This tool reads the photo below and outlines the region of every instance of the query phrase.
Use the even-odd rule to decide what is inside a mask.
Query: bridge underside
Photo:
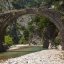
[[[54,10],[51,10],[51,9],[46,9],[46,8],[30,8],[31,9],[11,10],[11,11],[7,11],[8,12],[0,13],[0,48],[4,41],[3,38],[5,36],[6,30],[7,27],[10,23],[14,22],[19,17],[26,14],[36,14],[36,15],[42,15],[48,17],[53,24],[56,25],[56,27],[57,27],[61,35],[61,40],[63,41],[61,42],[62,48],[64,50],[64,24],[62,23],[62,19],[61,18],[63,16],[63,14],[61,14],[61,13]],[[1,48],[0,49],[1,49]]]

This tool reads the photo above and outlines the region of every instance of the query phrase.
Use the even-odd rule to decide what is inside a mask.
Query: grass
[[[21,56],[27,54],[38,51],[42,50],[42,46],[26,46],[28,47],[24,47],[16,50],[4,52],[5,53],[0,53],[0,60],[7,60],[9,58],[13,58]]]

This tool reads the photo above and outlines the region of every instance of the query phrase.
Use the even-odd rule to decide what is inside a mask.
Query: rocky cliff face
[[[29,15],[24,15],[22,16],[17,19],[17,23],[21,24],[19,25],[26,27],[24,28],[28,28],[28,23],[32,21],[31,16]]]
[[[17,19],[17,23],[21,26],[25,27],[25,29],[28,29],[28,23],[32,21],[34,17],[35,19],[35,17],[36,16],[32,15],[27,14],[29,15],[24,15],[20,17]],[[38,44],[42,44],[42,39],[39,35],[37,30],[36,29],[36,25],[34,29],[35,30],[33,34],[31,39],[31,43],[37,45]],[[24,31],[21,31],[21,34],[24,34],[22,32]],[[34,26],[34,23],[33,24]]]

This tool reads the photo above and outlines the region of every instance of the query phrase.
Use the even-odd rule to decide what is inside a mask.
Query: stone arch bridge
[[[57,11],[51,9],[43,8],[28,8],[30,9],[26,9],[16,10],[6,11],[2,13],[0,13],[0,52],[3,47],[3,45],[4,37],[6,32],[6,28],[11,22],[16,21],[17,18],[21,16],[26,14],[30,14],[43,15],[49,18],[52,23],[54,23],[54,26],[55,24],[58,29],[61,35],[62,42],[61,43],[63,51],[64,49],[64,24],[62,20],[63,14]]]

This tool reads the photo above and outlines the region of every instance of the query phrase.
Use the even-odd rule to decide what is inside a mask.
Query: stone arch
[[[0,19],[3,18],[3,22],[2,22],[4,25],[2,28],[6,27],[11,21],[12,23],[12,20],[16,19],[21,16],[27,14],[33,14],[42,15],[49,18],[52,23],[54,23],[59,30],[59,32],[62,26],[63,28],[63,25],[61,21],[63,20],[61,20],[62,14],[61,13],[51,9],[43,8],[29,8],[31,9],[26,9],[16,10],[12,10],[8,12],[2,13],[0,15]],[[1,23],[0,22],[0,24],[1,24]]]
[[[22,10],[21,12],[20,10],[20,14],[16,17],[18,18],[20,16],[27,14],[33,14],[42,15],[50,19],[50,20],[58,29],[61,35],[61,41],[62,39],[61,46],[62,44],[62,49],[64,49],[64,42],[63,44],[64,40],[63,37],[64,39],[63,35],[64,35],[63,31],[64,32],[63,26],[64,28],[64,25],[63,25],[61,17],[63,16],[63,14],[57,11],[51,9],[43,8],[32,8],[30,9],[23,9],[23,14],[22,12],[21,14]],[[15,14],[16,14],[16,13],[15,12]],[[18,12],[18,13],[19,13],[19,12]]]
[[[0,36],[4,32],[4,30],[10,24],[10,22],[13,22],[13,20],[16,20],[19,17],[26,14],[37,14],[37,15],[43,15],[49,18],[51,22],[55,25],[55,24],[59,31],[60,31],[61,37],[62,38],[62,49],[64,49],[64,39],[63,38],[64,38],[63,34],[64,35],[64,28],[63,27],[64,27],[63,23],[62,23],[62,19],[61,18],[62,17],[62,13],[56,11],[51,9],[47,9],[47,8],[29,8],[29,9],[21,9],[21,10],[11,10],[12,11],[4,12],[4,13],[0,13],[0,19],[3,19],[2,22],[0,23],[0,27],[1,29],[0,29]],[[2,25],[4,25],[2,26]],[[2,23],[2,24],[1,23]],[[1,38],[1,37],[0,38]]]

